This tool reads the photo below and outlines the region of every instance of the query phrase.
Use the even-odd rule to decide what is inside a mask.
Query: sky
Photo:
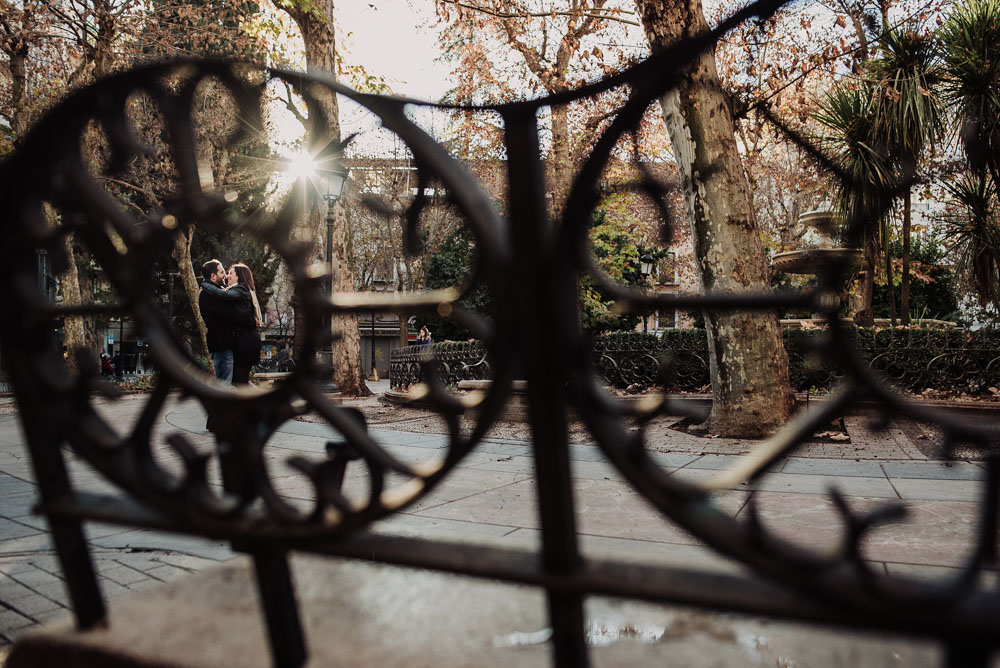
[[[434,21],[433,0],[342,0],[337,5],[338,22],[349,62],[362,65],[372,74],[385,77],[396,94],[428,101],[438,100],[451,87],[448,80],[449,65],[435,62],[441,52],[436,40],[439,30]]]
[[[337,4],[338,47],[348,65],[362,65],[370,75],[382,77],[395,95],[429,101],[439,100],[450,88],[450,65],[437,61],[441,52],[436,38],[440,29],[435,22],[433,0],[340,0]],[[379,122],[372,114],[340,97],[340,118],[342,135],[360,132],[351,147],[362,153],[397,153],[400,147],[386,132],[378,130]],[[278,104],[271,111],[277,127],[276,148],[279,154],[290,157],[300,152],[289,147],[303,134],[303,127]],[[440,113],[433,115],[426,111],[415,111],[417,122],[438,137],[448,122]],[[304,62],[296,66],[304,68]]]

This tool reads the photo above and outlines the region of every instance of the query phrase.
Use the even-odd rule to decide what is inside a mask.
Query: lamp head
[[[644,277],[650,276],[652,272],[654,262],[654,258],[647,254],[643,254],[639,259],[640,260],[639,265],[640,274]]]

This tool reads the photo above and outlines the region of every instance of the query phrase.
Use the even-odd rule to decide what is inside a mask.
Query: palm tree
[[[870,62],[870,72],[875,78],[877,95],[874,114],[875,132],[886,140],[898,173],[897,179],[903,186],[903,197],[901,310],[903,326],[910,323],[909,291],[910,279],[911,185],[915,176],[919,159],[925,149],[931,148],[944,129],[942,105],[935,91],[944,76],[933,35],[920,34],[913,26],[890,30],[882,39],[879,57]],[[895,299],[891,279],[891,261],[886,248],[887,272],[893,313]]]
[[[960,140],[974,172],[988,172],[996,184],[1000,182],[1000,0],[967,0],[962,4],[957,6],[947,18],[939,33],[943,59],[947,75],[943,83],[944,95],[956,113]]]
[[[852,243],[862,245],[867,269],[863,287],[864,309],[859,324],[872,325],[872,300],[876,260],[889,242],[889,209],[897,187],[897,178],[890,159],[889,148],[884,135],[879,135],[875,83],[869,78],[865,78],[839,85],[826,94],[813,117],[829,131],[819,138],[843,176],[835,184],[835,202],[848,224],[848,235]]]
[[[981,305],[991,302],[1000,308],[1000,228],[998,194],[1000,187],[1000,0],[967,0],[952,11],[941,28],[939,37],[947,75],[943,83],[944,96],[955,111],[959,137],[969,162],[970,172],[948,186],[952,198],[964,214],[964,218],[950,221],[948,232],[951,247],[958,253],[960,268],[964,268],[978,294]]]
[[[959,271],[968,277],[977,292],[981,307],[991,303],[1000,311],[1000,209],[996,183],[989,174],[963,174],[955,182],[944,184],[950,196],[952,212],[944,219],[947,224],[947,232],[952,252],[957,254]]]

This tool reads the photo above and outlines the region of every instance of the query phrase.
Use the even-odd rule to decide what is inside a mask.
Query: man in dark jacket
[[[207,329],[206,339],[216,377],[227,384],[232,381],[234,333],[237,327],[254,326],[253,316],[241,305],[239,295],[224,291],[226,273],[220,260],[214,259],[205,263],[202,269],[203,279],[202,288],[198,302],[200,312]],[[249,316],[249,325],[245,322]]]

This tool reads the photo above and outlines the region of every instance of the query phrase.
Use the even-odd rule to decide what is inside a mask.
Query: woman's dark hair
[[[252,291],[256,292],[253,276],[251,270],[245,264],[239,263],[235,263],[230,267],[235,271],[240,284],[246,286]]]

